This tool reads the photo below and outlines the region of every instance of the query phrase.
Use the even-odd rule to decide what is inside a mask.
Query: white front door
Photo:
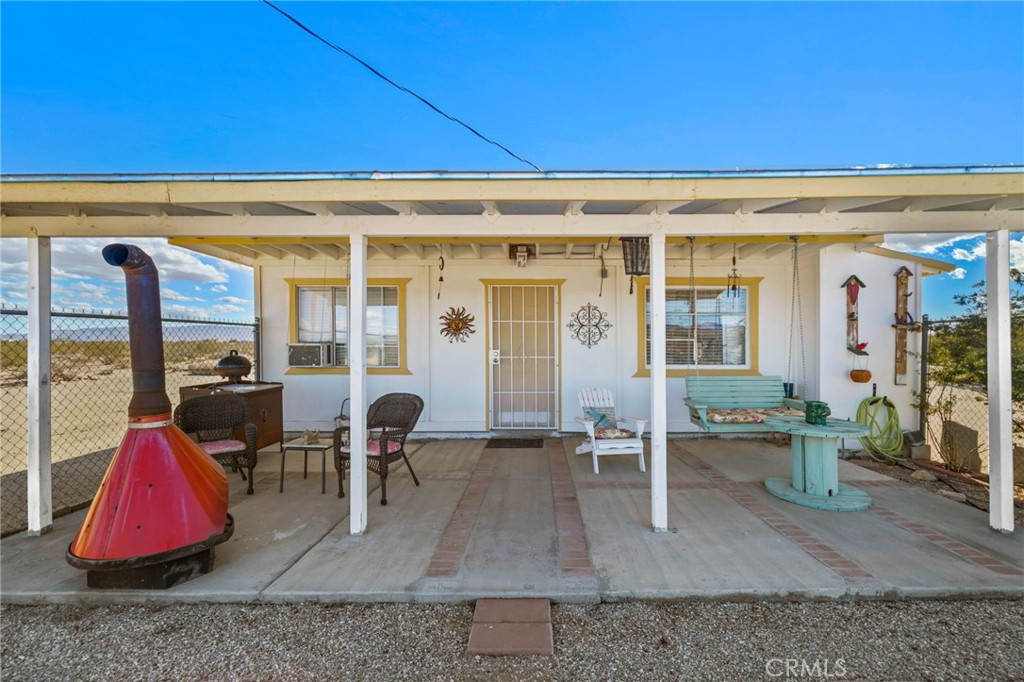
[[[490,284],[489,288],[490,386],[490,424],[492,429],[557,429],[559,399],[558,390],[558,287],[550,284]]]

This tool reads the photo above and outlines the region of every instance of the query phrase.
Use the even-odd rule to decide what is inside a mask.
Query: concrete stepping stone
[[[553,636],[550,618],[550,601],[546,599],[479,599],[476,604],[468,648],[468,654],[494,656],[553,655]]]

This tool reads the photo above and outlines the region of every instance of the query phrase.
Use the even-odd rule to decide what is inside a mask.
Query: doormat
[[[493,438],[488,440],[486,448],[542,448],[544,443],[544,438]]]

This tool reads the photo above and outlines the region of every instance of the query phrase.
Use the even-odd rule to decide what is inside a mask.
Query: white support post
[[[656,232],[650,236],[650,276],[649,289],[651,297],[651,481],[652,527],[658,533],[668,531],[667,506],[667,377],[666,354],[666,238],[664,232]]]
[[[366,345],[365,340],[366,318],[366,264],[368,240],[364,234],[352,234],[350,238],[349,325],[348,345],[350,376],[350,442],[351,446],[350,495],[350,530],[352,534],[359,535],[365,532],[367,525],[367,461],[366,456],[367,428]]]
[[[998,230],[986,234],[987,359],[989,414],[990,527],[1001,532],[1012,532],[1014,528],[1013,501],[1013,469],[1011,423],[1012,414],[1010,354],[1009,235],[1008,230]]]
[[[29,285],[27,383],[28,391],[28,448],[27,471],[28,535],[40,535],[52,529],[51,426],[51,254],[49,237],[33,237],[28,239],[28,267]]]

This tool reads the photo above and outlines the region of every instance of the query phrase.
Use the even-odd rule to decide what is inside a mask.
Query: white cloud
[[[236,314],[245,312],[245,309],[239,306],[227,304],[216,304],[210,307],[210,313],[225,315],[228,314]]]
[[[977,242],[968,249],[956,248],[951,251],[950,255],[953,259],[970,262],[979,259],[984,259],[986,254],[986,245],[983,237],[979,237]]]
[[[222,284],[217,284],[210,287],[211,292],[222,293],[228,291],[228,287]]]
[[[199,302],[203,301],[202,298],[186,296],[164,286],[161,290],[161,297],[163,300],[184,302],[188,301]]]
[[[225,296],[218,299],[222,303],[241,305],[248,303],[248,299],[240,298],[232,296]]]
[[[883,246],[899,251],[931,255],[936,254],[939,250],[965,240],[977,238],[978,235],[969,233],[959,234],[940,234],[927,233],[923,234],[900,234],[886,235]]]
[[[959,267],[945,274],[951,279],[962,280],[966,277],[966,270]]]
[[[1024,234],[1021,234],[1018,239],[1015,240],[1011,239],[1009,244],[1010,250],[1010,254],[1009,258],[1011,268],[1024,269]]]
[[[153,260],[157,267],[161,282],[190,281],[224,283],[229,280],[228,274],[223,270],[202,260],[198,255],[167,243],[164,238],[131,238],[123,242],[141,247]],[[53,269],[66,277],[88,278],[109,281],[123,280],[122,272],[106,263],[101,256],[102,248],[118,240],[109,238],[63,238],[52,240]]]

